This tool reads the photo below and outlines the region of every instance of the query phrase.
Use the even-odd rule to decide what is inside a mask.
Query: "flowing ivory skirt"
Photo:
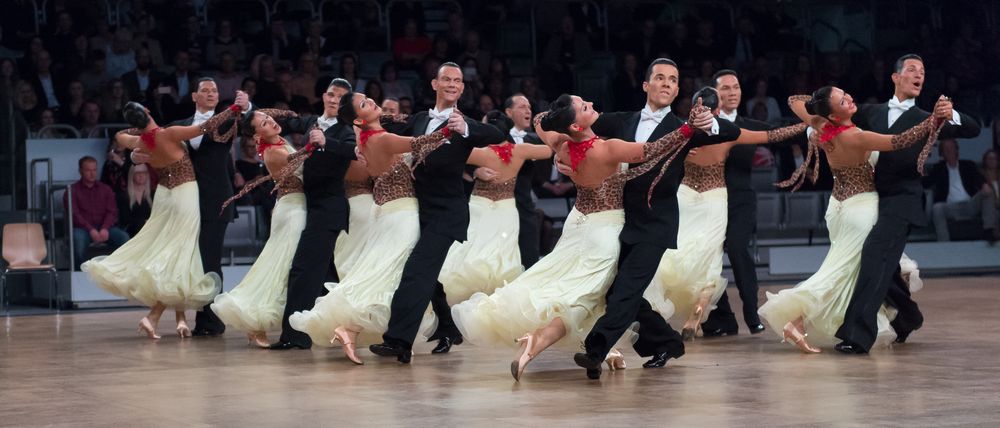
[[[315,345],[330,346],[336,327],[343,327],[353,330],[360,330],[359,341],[369,343],[381,343],[381,335],[387,329],[392,298],[400,283],[404,266],[419,237],[420,231],[417,199],[413,198],[400,198],[373,208],[375,214],[369,237],[370,242],[359,255],[350,275],[339,283],[327,283],[328,294],[318,298],[312,309],[291,314],[289,321],[292,328],[308,334]],[[429,304],[420,326],[420,335],[429,336],[436,327],[436,320]]]
[[[301,234],[306,222],[306,201],[303,193],[292,193],[283,196],[278,200],[273,210],[270,236],[257,259],[241,282],[230,292],[218,295],[211,307],[214,313],[228,326],[245,331],[267,331],[280,326],[287,296],[286,292],[290,268]]]
[[[370,241],[369,236],[374,219],[374,200],[372,194],[359,194],[348,199],[350,209],[349,224],[349,232],[342,232],[337,239],[334,254],[334,262],[340,281],[346,279],[362,251],[366,243]]]
[[[843,201],[839,201],[831,197],[825,217],[829,231],[831,244],[829,251],[818,271],[809,278],[792,288],[782,290],[777,293],[767,293],[767,302],[762,305],[758,312],[774,333],[781,336],[785,324],[802,316],[810,344],[818,346],[832,346],[840,341],[834,335],[841,325],[855,288],[860,269],[861,253],[864,243],[878,216],[878,195],[874,191],[853,196]],[[877,316],[878,333],[876,343],[889,344],[895,337],[884,306]]]
[[[221,280],[217,274],[204,272],[199,248],[200,216],[198,185],[194,180],[170,189],[160,185],[155,193],[150,217],[137,234],[110,255],[97,257],[82,264],[81,268],[100,287],[108,292],[151,307],[160,301],[169,308],[184,309],[200,309],[211,301],[221,289]]]
[[[563,233],[553,251],[511,282],[495,290],[492,294],[476,293],[470,299],[453,307],[452,312],[456,324],[465,338],[477,345],[516,347],[515,339],[547,325],[556,318],[561,318],[567,328],[567,336],[559,342],[565,348],[577,350],[592,327],[605,310],[605,296],[616,275],[620,247],[619,236],[624,224],[624,210],[612,210],[584,215],[574,208],[566,219]]]
[[[449,305],[454,305],[466,300],[478,291],[489,295],[498,287],[511,281],[523,272],[518,244],[519,218],[514,199],[507,199],[495,202],[486,198],[473,195],[469,202],[470,222],[468,230],[468,239],[464,242],[457,242],[452,245],[439,276],[439,281],[443,284]]]
[[[728,220],[728,197],[726,188],[719,188],[700,193],[682,184],[677,193],[679,209],[678,249],[667,249],[661,260],[656,273],[644,296],[665,319],[669,319],[674,313],[685,319],[691,314],[703,293],[709,296],[709,306],[702,314],[702,322],[706,319],[709,313],[724,292],[728,281],[721,275],[723,264],[723,250]]]

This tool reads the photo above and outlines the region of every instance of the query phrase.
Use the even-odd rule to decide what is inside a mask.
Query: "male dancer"
[[[522,265],[526,269],[530,268],[540,258],[540,238],[539,221],[532,198],[532,181],[535,161],[528,160],[524,162],[517,176],[515,184],[515,202],[519,217],[519,232],[518,243]],[[503,104],[504,114],[512,120],[514,125],[511,129],[506,139],[515,144],[544,144],[531,129],[531,121],[532,117],[530,101],[523,95],[518,93],[507,98]],[[481,167],[476,170],[477,179],[493,180],[497,175],[496,171],[485,167]]]
[[[282,120],[284,130],[296,133],[310,134],[310,139],[325,139],[325,147],[314,151],[303,165],[303,185],[307,207],[307,221],[296,250],[289,275],[286,304],[282,320],[282,333],[278,341],[269,347],[274,350],[309,349],[313,343],[307,334],[293,329],[289,324],[289,316],[296,311],[308,310],[325,291],[324,282],[338,282],[337,274],[332,263],[336,240],[341,230],[348,230],[349,207],[345,192],[343,179],[351,161],[356,159],[355,133],[351,124],[338,123],[337,116],[341,97],[353,89],[345,79],[337,78],[332,81],[323,95],[324,113],[320,116],[302,116]]]
[[[927,222],[922,203],[923,191],[920,174],[916,165],[922,146],[916,145],[906,149],[879,154],[875,170],[875,183],[879,196],[878,220],[868,236],[862,250],[860,270],[855,289],[841,326],[835,335],[843,341],[835,346],[836,351],[847,354],[867,354],[875,340],[877,332],[877,313],[884,302],[896,308],[898,313],[892,324],[897,334],[897,342],[904,343],[911,332],[922,327],[923,318],[916,303],[911,299],[908,287],[901,277],[899,263],[911,226],[925,226]],[[891,78],[894,84],[894,97],[886,103],[862,105],[852,119],[859,128],[885,134],[899,134],[918,124],[932,114],[914,106],[923,86],[925,73],[922,59],[913,53],[898,58]],[[951,101],[943,97],[935,105],[933,114],[939,119],[948,120],[938,138],[973,138],[980,133],[980,124],[972,117],[954,111]]]
[[[668,325],[661,315],[654,311],[642,295],[652,279],[666,248],[676,248],[679,212],[676,195],[683,173],[683,160],[692,146],[731,141],[739,137],[740,130],[730,122],[717,120],[708,112],[691,125],[704,131],[708,136],[698,135],[676,156],[647,202],[647,196],[653,181],[660,171],[659,166],[625,184],[624,195],[625,224],[620,236],[621,246],[618,273],[608,292],[606,313],[599,319],[585,340],[585,353],[577,353],[574,358],[578,365],[587,369],[587,376],[592,379],[599,378],[604,358],[634,320],[640,323],[639,337],[633,348],[641,355],[654,357],[643,365],[647,368],[663,367],[669,358],[678,358],[684,354],[684,346],[680,335]],[[596,134],[641,142],[653,141],[682,126],[685,122],[672,113],[670,105],[678,94],[679,71],[675,62],[661,57],[653,61],[647,69],[643,89],[647,94],[647,105],[641,112],[603,113],[592,127]]]
[[[410,363],[413,344],[424,312],[430,302],[438,319],[438,329],[430,339],[439,341],[432,353],[447,353],[453,344],[461,344],[463,339],[452,319],[443,288],[437,279],[452,242],[465,240],[469,221],[468,199],[465,194],[462,176],[469,156],[473,148],[501,142],[505,138],[496,128],[464,116],[454,108],[464,89],[462,70],[456,63],[448,62],[441,65],[431,83],[436,95],[435,107],[428,112],[417,112],[397,133],[416,136],[428,134],[447,126],[451,133],[448,142],[432,152],[414,172],[414,185],[419,207],[421,234],[404,267],[400,284],[392,299],[391,314],[387,330],[383,335],[384,343],[371,345],[370,350],[379,356],[395,356],[402,363]]]
[[[728,194],[728,220],[725,245],[743,306],[743,316],[751,334],[762,333],[765,328],[758,315],[758,285],[754,260],[749,251],[749,243],[756,226],[756,194],[751,186],[752,161],[757,145],[735,145],[730,150],[725,167],[725,177]],[[737,110],[741,102],[741,87],[735,70],[719,70],[713,77],[714,86],[719,95],[720,118],[728,120],[742,129],[764,131],[772,129],[769,124],[737,115]],[[702,326],[705,338],[738,334],[738,324],[724,291],[715,308]]]
[[[219,209],[226,200],[233,195],[232,178],[235,174],[234,165],[231,155],[232,141],[217,142],[208,134],[195,137],[185,142],[194,168],[199,191],[200,228],[199,235],[199,248],[204,271],[213,272],[222,277],[221,261],[226,228],[234,216],[234,206],[229,206],[220,215]],[[170,125],[199,125],[214,116],[219,100],[218,88],[213,78],[200,78],[190,94],[196,110],[193,116],[175,122]],[[210,310],[210,305],[205,305],[201,311],[196,311],[196,324],[192,332],[193,336],[213,337],[223,335],[226,325]],[[242,107],[244,112],[252,109],[246,93],[239,90],[234,103]],[[138,150],[132,152],[133,162],[144,163],[149,157]],[[221,131],[231,126],[235,126],[235,120],[223,125]]]

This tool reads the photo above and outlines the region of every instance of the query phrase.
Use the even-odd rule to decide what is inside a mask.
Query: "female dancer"
[[[186,151],[184,141],[212,131],[214,141],[228,141],[235,129],[231,128],[227,135],[218,135],[217,128],[242,108],[238,104],[199,125],[160,128],[142,105],[130,101],[123,110],[123,116],[133,128],[119,132],[115,137],[117,145],[131,149],[142,148],[150,154],[149,165],[155,169],[160,180],[154,196],[150,218],[136,235],[110,255],[97,257],[83,264],[82,268],[98,286],[113,294],[136,301],[151,308],[149,314],[140,320],[139,331],[154,339],[160,339],[155,329],[163,312],[168,306],[175,309],[177,335],[183,338],[191,336],[184,314],[185,309],[199,309],[212,300],[221,287],[220,278],[213,273],[205,273],[201,262],[198,240],[200,217],[198,205],[198,188],[195,180],[193,167]]]
[[[552,158],[552,149],[545,145],[517,144],[507,141],[503,143],[474,149],[468,160],[469,164],[489,168],[497,172],[498,176],[490,181],[476,180],[469,204],[470,218],[467,241],[453,243],[438,279],[443,284],[450,306],[467,300],[475,292],[492,293],[494,289],[515,278],[523,272],[518,244],[519,219],[514,199],[514,186],[519,171],[526,160],[536,160]],[[495,110],[484,116],[484,122],[497,126],[504,135],[508,134],[514,122],[501,112]]]
[[[776,333],[781,325],[783,341],[793,342],[803,353],[820,353],[813,344],[830,345],[835,342],[834,336],[842,321],[853,292],[860,266],[861,248],[877,218],[878,196],[875,190],[872,165],[868,162],[870,152],[896,150],[927,141],[918,161],[918,169],[922,168],[942,122],[931,116],[919,125],[899,135],[890,136],[857,129],[851,120],[857,109],[852,97],[839,88],[827,86],[815,91],[812,96],[793,96],[788,99],[793,112],[812,127],[821,130],[819,137],[811,140],[806,160],[790,179],[778,184],[783,187],[794,186],[793,190],[798,188],[815,159],[811,179],[816,180],[819,147],[825,151],[834,175],[834,186],[826,215],[831,244],[828,254],[816,273],[793,288],[767,294],[767,302],[757,311]],[[877,318],[879,338],[890,340],[895,336],[884,311]],[[805,332],[811,333],[810,344],[806,339]]]
[[[519,380],[526,365],[544,350],[567,335],[573,347],[582,341],[603,310],[605,294],[615,275],[619,249],[618,237],[624,224],[623,189],[625,181],[649,170],[665,157],[675,155],[693,134],[692,128],[686,125],[649,144],[599,139],[590,128],[598,116],[591,103],[578,97],[563,94],[550,106],[550,110],[534,120],[537,134],[564,159],[570,159],[578,194],[575,206],[566,219],[563,233],[553,251],[517,278],[489,295],[478,293],[452,308],[453,317],[463,336],[478,344],[520,344],[520,350],[510,366],[513,379]],[[642,166],[622,171],[622,163],[644,162]],[[705,113],[706,109],[699,104],[692,111],[692,115]]]
[[[343,281],[353,268],[365,244],[369,241],[368,237],[371,227],[374,207],[373,188],[374,183],[365,166],[361,161],[353,160],[350,165],[344,178],[345,190],[350,209],[349,230],[341,233],[336,242],[334,260],[339,279]]]
[[[450,133],[447,128],[421,137],[405,137],[387,133],[380,123],[381,107],[371,99],[359,93],[350,92],[343,97],[338,116],[339,120],[352,121],[361,131],[359,138],[359,150],[366,160],[368,173],[374,178],[374,215],[367,244],[362,247],[348,276],[338,284],[325,284],[330,291],[326,296],[318,298],[312,310],[293,313],[289,319],[290,325],[295,329],[309,334],[315,344],[341,343],[347,358],[356,364],[363,364],[356,354],[356,342],[361,332],[365,333],[364,340],[378,342],[387,327],[392,297],[400,281],[404,265],[419,236],[418,207],[413,188],[412,168],[421,162],[426,155],[442,144]],[[421,324],[421,331],[432,332],[434,327],[434,315],[428,307]]]
[[[265,332],[280,325],[285,303],[289,271],[298,242],[306,221],[306,202],[303,190],[301,166],[312,147],[298,153],[280,134],[282,129],[274,119],[297,115],[289,111],[266,109],[258,109],[241,121],[240,130],[243,138],[254,140],[258,157],[263,160],[270,175],[260,177],[245,185],[242,190],[224,203],[223,207],[242,197],[270,178],[275,181],[278,198],[271,216],[271,233],[262,251],[241,282],[231,291],[217,296],[211,306],[215,314],[228,326],[247,331],[248,343],[263,348],[270,346]],[[324,145],[325,139],[310,144]]]
[[[728,220],[728,197],[724,175],[726,159],[730,150],[737,144],[765,144],[783,140],[805,131],[807,124],[800,124],[768,131],[741,130],[738,140],[700,147],[688,154],[684,161],[685,174],[677,194],[679,209],[678,247],[664,252],[655,277],[644,296],[665,319],[676,313],[686,317],[682,332],[683,340],[689,340],[695,336],[700,326],[725,289],[727,281],[722,275],[723,247]],[[693,96],[694,101],[701,97],[704,105],[717,114],[719,96],[714,88],[704,87]]]

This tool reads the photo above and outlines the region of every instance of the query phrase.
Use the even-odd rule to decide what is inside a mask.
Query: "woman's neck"
[[[581,131],[575,132],[570,134],[571,140],[574,142],[582,142],[594,138],[595,134],[589,127]]]
[[[275,136],[267,137],[262,137],[261,140],[263,142],[270,145],[278,144],[281,140],[281,139],[280,135],[273,135]]]

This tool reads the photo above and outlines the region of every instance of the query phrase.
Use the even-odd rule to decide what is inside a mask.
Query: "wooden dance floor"
[[[589,426],[612,427],[679,426],[998,426],[1000,411],[1000,277],[930,278],[916,298],[926,315],[925,327],[911,335],[909,343],[858,357],[840,355],[828,348],[820,355],[803,355],[770,332],[750,337],[742,324],[740,336],[694,341],[680,360],[671,360],[665,369],[641,369],[643,360],[627,349],[628,370],[604,374],[600,381],[588,381],[567,352],[552,348],[529,366],[521,383],[513,383],[508,370],[513,351],[477,349],[466,344],[443,356],[430,355],[426,345],[409,366],[361,352],[367,366],[352,366],[337,348],[278,352],[248,348],[240,332],[229,332],[224,339],[188,339],[166,336],[157,343],[134,334],[142,310],[7,318],[0,354],[0,425],[5,426],[279,426]],[[168,313],[160,323],[160,333],[172,332],[173,318]],[[739,299],[731,288],[730,299]]]

